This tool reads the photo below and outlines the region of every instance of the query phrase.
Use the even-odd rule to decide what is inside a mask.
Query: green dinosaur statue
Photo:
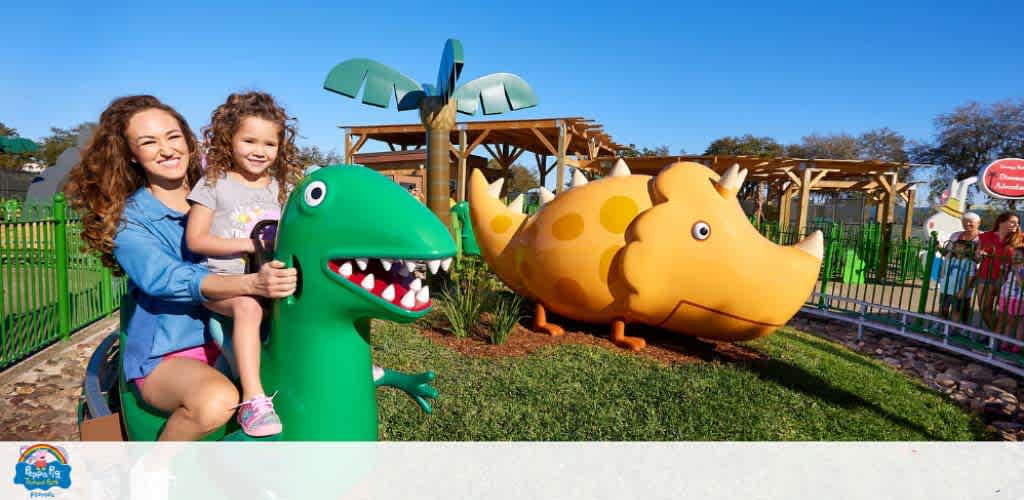
[[[277,235],[275,258],[299,270],[299,285],[293,297],[273,301],[269,337],[263,344],[261,375],[268,393],[277,393],[274,403],[284,425],[284,432],[272,439],[307,441],[374,441],[378,436],[375,386],[392,386],[405,391],[428,413],[431,409],[428,399],[438,396],[431,384],[434,373],[406,374],[372,367],[369,340],[371,317],[407,324],[423,316],[432,308],[428,290],[413,274],[417,261],[425,261],[431,273],[448,266],[455,246],[445,226],[421,203],[396,184],[370,169],[355,165],[336,165],[313,171],[292,192],[283,211]],[[157,439],[167,417],[146,406],[123,378],[119,377],[122,413],[130,441]],[[205,439],[246,439],[233,420],[226,426]],[[127,304],[122,311],[133,309]]]

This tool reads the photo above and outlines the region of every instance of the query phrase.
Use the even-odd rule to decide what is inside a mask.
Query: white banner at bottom
[[[287,499],[572,499],[701,499],[724,498],[759,499],[1024,499],[1024,446],[1013,443],[746,443],[675,442],[609,443],[319,443],[63,443],[0,442],[0,461],[11,476],[0,482],[0,499],[59,498],[99,500],[227,499],[264,500]]]

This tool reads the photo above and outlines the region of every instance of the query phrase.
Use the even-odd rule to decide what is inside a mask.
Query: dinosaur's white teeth
[[[405,261],[405,267],[409,273],[410,273],[414,272],[418,264],[414,261]]]
[[[440,266],[441,262],[440,260],[430,260],[428,263],[428,267],[430,271],[431,274],[435,274],[437,273]]]
[[[494,182],[489,184],[488,189],[488,193],[491,197],[495,198],[499,197],[504,182],[504,178],[499,178]]]
[[[418,302],[425,302],[429,301],[430,296],[429,295],[429,286],[425,286],[417,292],[415,297]]]
[[[381,294],[382,298],[387,301],[393,301],[395,297],[395,290],[394,285],[388,285]]]
[[[346,278],[350,277],[353,271],[351,262],[346,262],[341,265],[339,270],[342,276]]]
[[[422,281],[418,278],[416,278],[410,283],[409,288],[412,291],[419,291],[422,287]]]
[[[409,289],[402,298],[400,302],[401,305],[406,308],[409,309],[415,306],[415,292]]]
[[[393,261],[390,259],[380,259],[380,261],[385,271],[390,271],[392,264]]]
[[[368,260],[367,258],[357,258],[355,260],[360,270],[367,270]]]
[[[374,287],[374,278],[372,274],[367,274],[365,278],[362,280],[361,285],[364,289],[371,290],[371,292]]]
[[[587,179],[583,176],[579,169],[575,169],[573,175],[571,185],[570,187],[573,188],[577,187],[582,186],[588,183]]]
[[[555,195],[548,190],[544,187],[540,187],[539,193],[540,201],[541,205],[545,204],[549,202],[555,198]]]
[[[523,209],[523,194],[519,194],[508,206],[509,210],[517,213],[521,213]]]
[[[631,175],[631,171],[629,170],[628,166],[625,161],[621,158],[619,158],[614,165],[610,173],[610,177],[627,176]]]
[[[443,260],[442,259],[441,266],[442,270],[446,271],[446,273],[449,269],[450,265],[452,261],[452,257],[451,259],[450,257]]]

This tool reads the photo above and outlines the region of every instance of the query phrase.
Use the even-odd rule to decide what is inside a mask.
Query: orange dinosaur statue
[[[530,217],[522,213],[522,195],[506,206],[497,199],[502,179],[489,186],[480,171],[474,171],[470,180],[469,203],[473,228],[484,259],[511,289],[537,303],[533,329],[555,335],[564,333],[561,327],[547,322],[547,310],[581,321],[611,325],[611,340],[617,345],[639,351],[646,345],[644,339],[625,335],[626,323],[642,323],[693,336],[721,340],[745,340],[767,335],[788,321],[811,294],[823,256],[823,239],[819,230],[792,246],[779,246],[762,237],[746,218],[736,196],[748,172],[733,166],[721,176],[698,163],[680,162],[665,167],[657,176],[633,175],[620,158],[608,177],[589,182],[576,170],[570,189],[556,196],[541,187],[541,208]]]

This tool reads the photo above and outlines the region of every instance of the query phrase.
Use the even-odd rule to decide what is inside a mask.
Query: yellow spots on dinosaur
[[[507,215],[499,215],[494,218],[491,222],[491,228],[493,232],[500,234],[505,232],[513,226],[513,221],[511,217]]]
[[[610,246],[603,251],[600,257],[599,266],[598,270],[601,283],[607,283],[609,273],[611,264],[616,254],[623,246],[618,244]]]
[[[585,294],[583,289],[578,282],[573,279],[564,277],[558,279],[554,285],[554,290],[555,296],[568,303],[576,305],[582,304],[585,298]]]
[[[562,216],[553,223],[552,228],[552,234],[556,239],[564,241],[572,240],[578,237],[583,233],[584,227],[584,222],[583,217],[579,214],[574,212]]]
[[[604,202],[600,209],[600,221],[602,226],[608,231],[612,233],[619,234],[623,233],[628,225],[636,216],[639,210],[636,202],[631,198],[624,196],[613,196]]]

